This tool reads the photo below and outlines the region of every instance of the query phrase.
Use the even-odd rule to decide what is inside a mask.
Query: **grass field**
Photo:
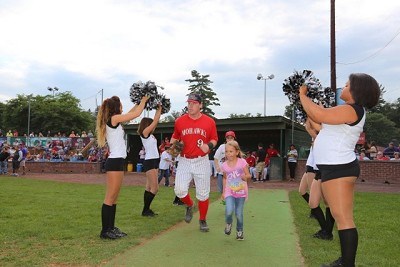
[[[100,213],[105,189],[104,185],[88,185],[1,177],[0,233],[0,266],[12,265],[17,266],[72,265],[97,265],[111,258],[117,254],[167,229],[183,219],[184,211],[183,206],[173,206],[172,202],[174,198],[173,188],[161,187],[151,207],[160,214],[159,219],[145,218],[141,216],[143,197],[143,187],[122,187],[117,209],[116,225],[130,235],[122,242],[114,242],[100,239],[99,235],[101,228]],[[213,193],[212,200],[216,199],[217,195]]]
[[[100,211],[105,189],[103,185],[88,185],[14,178],[1,176],[0,181],[1,186],[0,195],[1,202],[0,209],[0,266],[17,266],[80,265],[93,266],[106,262],[126,250],[182,221],[185,208],[172,206],[174,195],[172,188],[161,187],[152,207],[161,214],[157,220],[150,218],[144,218],[140,215],[143,201],[143,187],[123,187],[118,201],[116,225],[130,234],[123,242],[104,241],[98,237],[101,228]],[[355,215],[359,233],[359,247],[357,259],[358,266],[400,266],[400,256],[398,252],[400,224],[400,215],[398,206],[400,194],[366,193],[356,193]],[[339,254],[338,238],[336,232],[332,242],[317,240],[310,237],[318,229],[317,222],[308,218],[309,211],[304,201],[296,192],[290,192],[290,200],[296,228],[299,236],[301,250],[307,266],[315,266],[336,259]],[[211,201],[218,199],[218,193],[212,193]]]
[[[359,236],[359,242],[356,262],[356,266],[400,266],[399,240],[400,228],[400,215],[399,208],[400,194],[372,193],[355,193],[355,208],[354,212],[355,220]],[[297,228],[303,257],[307,266],[320,266],[321,263],[329,263],[337,259],[340,255],[340,247],[336,227],[334,229],[334,237],[333,241],[328,241],[316,239],[311,237],[319,228],[317,221],[313,219],[307,218],[310,212],[305,202],[296,191],[292,191],[289,195],[296,228]],[[321,206],[325,213],[325,208]]]

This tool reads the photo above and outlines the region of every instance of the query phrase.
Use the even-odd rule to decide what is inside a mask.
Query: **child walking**
[[[233,213],[234,211],[237,220],[236,229],[237,231],[236,240],[244,240],[243,227],[243,217],[244,203],[248,196],[248,191],[247,180],[251,178],[247,162],[241,157],[241,153],[239,145],[236,141],[228,141],[225,146],[225,155],[226,161],[222,164],[221,168],[223,172],[223,196],[226,202],[225,211],[225,222],[226,220],[225,234],[230,236],[231,232],[233,219]]]

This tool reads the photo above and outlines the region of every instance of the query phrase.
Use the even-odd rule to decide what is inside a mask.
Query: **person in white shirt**
[[[294,181],[295,177],[295,170],[297,165],[297,161],[298,153],[296,149],[294,144],[291,144],[288,152],[287,155],[288,166],[290,171],[290,180],[288,181]]]
[[[226,142],[220,145],[216,151],[214,156],[214,160],[215,168],[217,175],[217,184],[218,190],[221,194],[222,197],[223,189],[223,173],[221,167],[221,166],[225,161],[225,144],[230,141],[234,141],[236,138],[234,131],[229,131],[225,133],[225,136]],[[221,201],[224,203],[224,200]]]
[[[169,187],[169,183],[170,171],[171,166],[173,162],[172,156],[169,152],[169,145],[167,145],[166,144],[165,149],[161,154],[160,159],[159,169],[158,184],[161,182],[162,178],[165,178],[165,183],[163,184],[167,187]]]
[[[358,244],[358,232],[354,222],[353,210],[354,200],[354,189],[356,180],[360,173],[360,168],[359,163],[354,152],[354,148],[364,127],[366,116],[366,109],[370,109],[377,105],[379,101],[381,91],[378,83],[374,78],[367,74],[361,73],[351,73],[342,91],[340,97],[345,103],[341,105],[329,108],[324,108],[313,102],[307,95],[308,90],[307,85],[302,85],[299,90],[299,95],[302,107],[309,117],[315,122],[321,124],[321,129],[315,140],[313,149],[315,162],[321,173],[321,182],[322,192],[330,207],[333,216],[337,224],[341,248],[341,255],[338,259],[327,266],[344,266],[348,267],[355,266],[355,261]]]
[[[394,157],[389,160],[393,161],[400,161],[400,153],[398,152],[394,152],[393,156],[394,154]]]
[[[161,115],[162,107],[160,104],[156,112],[155,111],[154,119],[148,118],[142,118],[137,131],[140,136],[143,145],[146,152],[144,161],[143,165],[143,169],[146,174],[146,185],[144,193],[144,206],[142,212],[142,216],[152,217],[158,214],[154,212],[149,208],[154,198],[158,191],[158,171],[160,159],[157,143],[157,139],[154,137],[153,133],[159,121]]]
[[[110,239],[114,240],[128,235],[114,225],[116,212],[116,205],[122,182],[124,175],[125,163],[125,159],[127,155],[127,149],[124,130],[121,123],[130,121],[140,116],[149,97],[147,96],[143,97],[139,105],[135,105],[129,112],[122,114],[122,104],[118,95],[104,100],[98,112],[96,125],[97,139],[98,146],[101,148],[105,146],[107,140],[109,151],[109,155],[105,163],[104,167],[107,174],[106,193],[101,212],[102,224],[102,229],[100,234],[100,238],[105,239]]]

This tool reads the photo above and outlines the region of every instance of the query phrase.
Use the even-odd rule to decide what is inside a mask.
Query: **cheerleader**
[[[321,184],[322,192],[326,200],[329,205],[333,216],[336,221],[340,240],[341,250],[341,257],[327,266],[355,266],[355,261],[358,242],[358,233],[354,221],[353,210],[355,182],[360,173],[360,167],[354,151],[355,146],[363,129],[365,123],[366,113],[366,108],[370,109],[378,103],[380,95],[380,90],[379,85],[375,79],[369,75],[361,73],[350,74],[349,79],[343,89],[340,98],[346,103],[342,105],[330,108],[324,108],[316,104],[306,95],[308,89],[306,85],[300,86],[300,101],[308,117],[317,123],[321,123],[321,130],[317,136],[314,143],[314,154],[316,163],[321,173]]]
[[[162,107],[160,104],[153,119],[146,117],[142,118],[137,131],[140,136],[143,145],[146,152],[144,161],[143,166],[146,176],[146,187],[144,193],[144,206],[142,212],[142,216],[151,217],[158,215],[149,208],[154,198],[158,191],[158,171],[160,159],[157,143],[157,139],[154,137],[153,133],[159,121],[161,115]]]
[[[121,123],[130,121],[140,116],[149,97],[146,96],[142,98],[140,104],[135,106],[127,114],[122,114],[122,105],[119,97],[114,96],[104,100],[98,112],[96,126],[97,140],[99,147],[104,147],[107,140],[109,151],[109,155],[105,163],[105,169],[107,177],[105,198],[103,203],[101,212],[102,224],[102,229],[100,234],[100,238],[113,240],[127,235],[114,225],[116,212],[116,205],[122,182],[124,174],[125,160],[127,154],[127,150],[124,130]]]

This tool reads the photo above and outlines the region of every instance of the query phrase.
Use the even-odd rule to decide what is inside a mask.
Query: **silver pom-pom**
[[[157,109],[159,104],[163,105],[162,106],[162,114],[169,112],[171,106],[170,101],[165,95],[159,94],[157,88],[164,89],[163,87],[157,85],[152,81],[148,81],[145,83],[138,81],[131,86],[130,91],[130,98],[133,103],[139,104],[142,98],[147,95],[149,98],[144,109],[149,110]]]
[[[299,87],[304,84],[308,86],[307,95],[313,102],[317,104],[321,104],[325,107],[332,107],[335,102],[335,95],[333,91],[329,87],[323,88],[318,79],[313,76],[313,72],[309,70],[304,70],[301,72],[295,71],[292,75],[285,79],[283,85],[283,89],[284,93],[288,96],[290,103],[295,107],[296,120],[300,123],[305,123],[307,116],[301,104],[299,94]]]

